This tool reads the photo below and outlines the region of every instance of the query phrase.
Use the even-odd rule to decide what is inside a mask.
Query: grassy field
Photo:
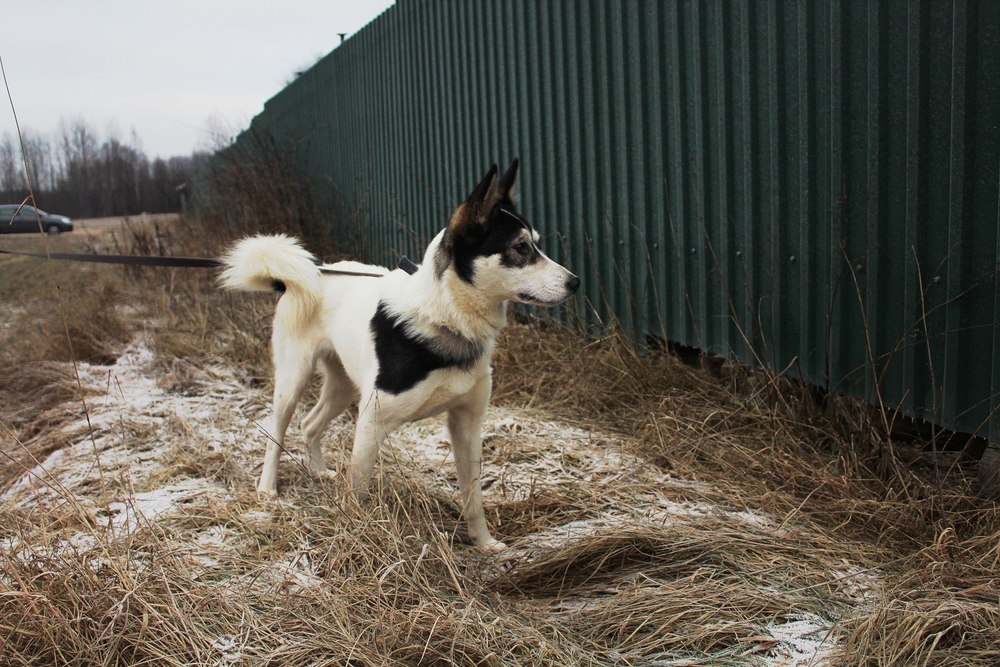
[[[516,322],[503,334],[495,364],[495,399],[484,430],[484,484],[489,519],[509,551],[488,555],[469,546],[463,534],[443,419],[421,421],[398,432],[380,459],[372,502],[356,505],[339,480],[314,480],[297,461],[301,439],[293,427],[281,467],[279,500],[258,499],[253,489],[267,435],[269,383],[268,336],[274,298],[220,293],[210,272],[97,266],[0,258],[0,656],[11,665],[1000,665],[1000,516],[995,506],[973,497],[973,472],[959,459],[929,461],[883,435],[869,411],[846,399],[817,403],[813,393],[780,378],[732,366],[687,365],[669,354],[638,353],[614,333],[588,340],[548,322]],[[217,252],[222,238],[205,239],[179,220],[110,221],[58,239],[1,237],[4,246],[198,255]],[[328,461],[343,470],[354,418],[348,414],[332,423],[324,442]]]

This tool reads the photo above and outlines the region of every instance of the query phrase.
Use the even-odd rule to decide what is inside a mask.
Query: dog
[[[348,473],[352,492],[364,501],[380,445],[402,424],[446,412],[468,534],[475,546],[501,551],[506,546],[492,536],[484,516],[480,475],[482,460],[481,427],[491,394],[491,361],[498,335],[505,326],[508,301],[543,306],[557,305],[573,295],[581,284],[579,278],[538,249],[539,234],[515,209],[512,193],[519,165],[516,158],[499,179],[495,163],[426,248],[422,263],[413,274],[348,261],[320,266],[297,240],[283,235],[263,235],[240,240],[224,255],[221,282],[226,288],[280,292],[271,335],[274,366],[273,425],[257,489],[260,494],[277,493],[277,468],[286,430],[297,403],[318,365],[324,379],[319,400],[302,422],[308,470],[320,476],[328,473],[319,441],[327,424],[356,400],[360,404]],[[337,275],[336,270],[380,276]]]

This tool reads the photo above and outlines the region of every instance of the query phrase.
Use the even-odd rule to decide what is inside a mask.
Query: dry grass
[[[865,426],[867,409],[841,398],[822,411],[812,404],[810,395],[790,382],[752,372],[722,380],[704,369],[688,367],[672,356],[654,353],[642,357],[616,334],[597,341],[582,341],[571,335],[535,336],[509,336],[496,363],[501,395],[508,401],[543,406],[570,420],[618,429],[622,434],[638,434],[630,440],[642,456],[680,476],[711,482],[736,502],[765,510],[786,521],[831,531],[855,543],[849,548],[856,562],[881,563],[886,585],[876,603],[852,614],[844,625],[847,632],[839,659],[845,664],[911,665],[989,665],[1000,661],[1000,513],[994,503],[975,496],[972,472],[957,466],[942,472],[925,465],[903,466],[890,439]],[[532,383],[517,382],[524,368]]]
[[[941,530],[950,528],[960,535],[976,536],[995,519],[993,505],[974,496],[972,471],[956,466],[941,476],[929,466],[902,466],[892,440],[863,425],[868,410],[850,399],[831,398],[825,410],[817,408],[809,394],[790,381],[743,369],[733,369],[724,378],[704,368],[688,366],[672,355],[656,352],[640,355],[617,333],[592,342],[564,332],[538,335],[533,325],[521,324],[511,328],[496,357],[497,399],[520,405],[542,405],[567,420],[613,429],[629,435],[640,453],[654,463],[684,476],[722,483],[754,498],[755,504],[783,517],[791,512],[808,520],[814,513],[821,523],[907,551],[933,541]]]
[[[260,505],[252,497],[233,500],[225,507],[191,507],[167,529],[139,529],[126,540],[103,542],[86,553],[55,542],[46,543],[44,534],[23,535],[33,546],[21,554],[15,570],[7,561],[2,574],[11,578],[18,593],[0,601],[0,619],[18,621],[16,627],[7,626],[9,664],[75,662],[83,656],[97,664],[228,664],[226,653],[241,656],[232,663],[297,665],[318,664],[570,664],[573,657],[540,634],[524,636],[525,619],[511,614],[501,599],[488,597],[468,583],[460,589],[453,584],[459,574],[450,543],[438,536],[423,534],[424,545],[417,552],[400,548],[400,536],[432,523],[417,504],[391,515],[382,509],[352,508],[344,521],[345,509],[315,497],[295,498],[269,507],[263,519],[246,511]],[[178,539],[220,524],[242,536],[241,543],[220,557],[210,571],[178,543]]]
[[[818,408],[809,393],[779,378],[732,368],[726,377],[659,352],[638,353],[616,334],[589,341],[551,324],[515,322],[502,339],[495,365],[496,403],[485,440],[488,513],[511,550],[500,560],[465,546],[449,462],[444,462],[431,425],[404,430],[381,462],[375,502],[357,507],[337,482],[315,480],[285,457],[281,468],[281,501],[260,501],[251,490],[263,443],[253,424],[266,417],[270,300],[218,293],[207,273],[144,270],[121,282],[103,267],[63,303],[47,295],[11,301],[7,332],[79,327],[71,356],[81,361],[79,382],[63,342],[42,350],[8,346],[0,370],[5,463],[0,481],[9,498],[0,507],[0,621],[5,664],[387,665],[776,664],[778,626],[804,619],[834,630],[829,665],[996,665],[1000,659],[1000,514],[971,494],[971,479],[961,467],[940,472],[899,461],[892,441],[870,428],[861,408],[843,400]],[[115,239],[119,247],[192,247],[184,228],[143,229]],[[342,466],[352,423],[348,416],[334,423],[326,440],[331,463]],[[154,355],[131,370],[121,365],[124,343],[140,339]],[[55,277],[64,295],[85,282],[69,268]],[[165,488],[177,491],[168,511],[151,510],[154,493]],[[96,364],[118,360],[119,397]],[[57,449],[50,479],[25,472]],[[158,392],[149,402],[129,401],[142,379]],[[85,475],[59,474],[72,461],[92,462]],[[103,308],[110,321],[83,318]]]

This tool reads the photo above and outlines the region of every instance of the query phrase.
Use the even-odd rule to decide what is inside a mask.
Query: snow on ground
[[[766,630],[778,643],[764,664],[775,667],[806,667],[823,664],[830,651],[831,627],[830,623],[814,615],[804,614],[803,618],[769,626]]]
[[[165,390],[162,374],[155,370],[152,351],[135,344],[112,366],[79,365],[80,383],[93,393],[87,402],[87,416],[62,428],[73,444],[58,450],[3,491],[0,499],[22,506],[55,502],[71,493],[113,537],[169,517],[189,502],[208,499],[224,502],[232,498],[223,482],[202,477],[162,474],[179,447],[200,456],[231,457],[246,472],[248,488],[256,476],[266,439],[262,432],[268,423],[267,399],[261,390],[250,390],[230,369],[219,367],[200,369],[202,380],[196,394]],[[712,516],[759,530],[780,531],[780,522],[757,511],[684,500],[699,483],[676,479],[630,454],[619,437],[549,419],[524,410],[491,406],[484,427],[484,492],[488,502],[522,500],[541,489],[585,483],[603,487],[631,482],[642,492],[630,498],[630,506],[606,511],[599,516],[571,521],[534,534],[516,557],[528,562],[540,551],[578,537],[626,524],[663,524]],[[443,418],[410,424],[395,434],[382,458],[382,466],[405,463],[432,484],[457,495],[457,485]],[[748,658],[748,665],[794,667],[824,664],[835,640],[828,620],[800,614],[766,629],[776,642],[767,655]],[[315,585],[321,580],[310,564],[310,546],[305,543],[261,571],[246,575],[271,584],[293,588]],[[187,546],[193,562],[210,570],[217,557],[240,538],[229,528],[214,526],[199,532]],[[330,426],[325,443],[330,464],[343,460],[343,452],[332,452],[350,442],[353,419],[343,415]],[[224,661],[238,661],[238,638],[222,636],[217,647]],[[77,549],[94,545],[91,537],[84,532],[69,541]],[[289,433],[287,445],[294,453],[301,445],[296,426]],[[243,519],[267,521],[267,511],[251,510]],[[858,586],[860,601],[868,590],[862,581]],[[6,543],[0,548],[17,549],[17,544]]]

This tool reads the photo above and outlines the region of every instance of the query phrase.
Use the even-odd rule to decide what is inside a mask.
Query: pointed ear
[[[498,168],[495,162],[483,178],[466,199],[466,204],[472,204],[477,207],[485,198],[491,187],[496,176]]]
[[[450,249],[454,243],[454,239],[467,236],[475,231],[475,225],[482,223],[481,212],[484,200],[490,192],[494,183],[498,169],[496,164],[493,164],[487,173],[466,199],[454,212],[449,223],[446,238],[446,249]]]
[[[518,158],[514,158],[512,162],[499,181],[497,190],[500,198],[506,197],[510,197],[516,178],[519,166],[519,162]]]

